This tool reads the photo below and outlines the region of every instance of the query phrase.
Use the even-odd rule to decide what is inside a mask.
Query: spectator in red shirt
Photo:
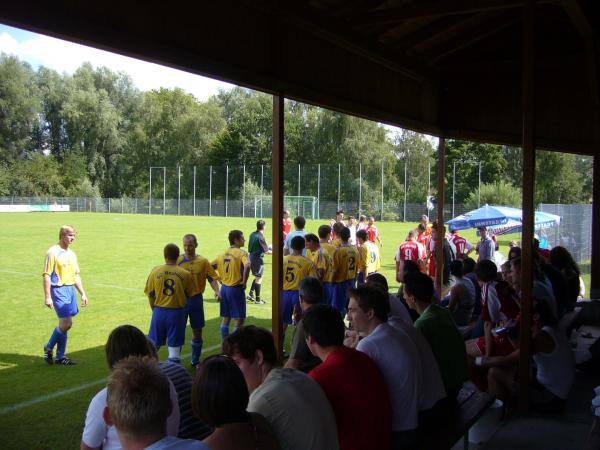
[[[343,346],[344,332],[344,324],[339,312],[330,306],[321,304],[311,307],[303,317],[307,343],[312,353],[323,361],[320,365],[310,371],[309,375],[321,386],[332,406],[336,419],[340,450],[353,450],[390,449],[392,429],[392,416],[390,399],[383,375],[371,358],[362,352]]]
[[[283,241],[285,242],[286,239],[288,234],[290,233],[292,224],[292,220],[290,218],[290,212],[287,210],[283,212]]]

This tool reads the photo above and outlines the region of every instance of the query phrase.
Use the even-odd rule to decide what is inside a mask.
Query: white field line
[[[116,285],[111,284],[107,284],[95,282],[87,282],[84,284],[88,285],[116,289],[134,292],[137,292],[143,295],[143,289],[124,287]],[[31,273],[14,271],[8,270],[0,269],[0,273],[4,273],[8,274],[24,276],[33,278],[37,278],[38,276]]]
[[[29,400],[28,400],[4,407],[0,408],[0,416],[8,414],[33,405],[41,403],[67,395],[87,389],[87,388],[106,383],[106,378],[101,379],[74,387],[58,391]],[[213,345],[202,350],[203,354],[217,349],[221,347],[221,345]],[[181,355],[182,359],[190,356],[190,354]],[[68,370],[76,370],[76,367]]]

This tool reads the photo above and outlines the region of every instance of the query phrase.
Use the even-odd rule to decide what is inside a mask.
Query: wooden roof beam
[[[585,40],[586,39],[595,40],[597,36],[593,28],[589,22],[578,1],[579,0],[562,0],[561,2],[563,7],[573,23],[575,27]]]

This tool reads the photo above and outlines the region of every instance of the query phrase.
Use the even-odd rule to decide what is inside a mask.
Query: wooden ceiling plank
[[[562,0],[561,3],[567,14],[580,34],[586,39],[590,39],[594,40],[597,36],[594,30],[577,0]]]

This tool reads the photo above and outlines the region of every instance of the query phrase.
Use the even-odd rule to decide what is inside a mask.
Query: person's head
[[[384,275],[383,275],[379,273],[372,273],[370,274],[369,274],[366,280],[366,284],[380,287],[383,291],[387,293],[389,290],[389,288],[387,280]]]
[[[306,243],[306,248],[312,252],[316,251],[320,248],[320,244],[319,237],[314,234],[310,233],[304,236]]]
[[[350,288],[348,292],[349,298],[347,320],[352,323],[353,328],[358,332],[365,332],[370,334],[375,327],[381,323],[386,322],[390,311],[389,296],[385,294],[383,290],[378,287],[373,285],[363,284],[354,289]]]
[[[114,425],[119,435],[127,437],[132,440],[154,437],[158,440],[166,434],[166,426],[167,418],[171,413],[173,406],[170,396],[170,386],[169,379],[160,369],[156,360],[147,357],[131,356],[117,362],[108,380],[107,389],[106,407],[104,411],[104,420],[109,425]]]
[[[170,262],[176,262],[180,254],[180,250],[178,246],[176,244],[170,243],[165,246],[163,252],[165,261]]]
[[[429,222],[429,219],[427,215],[422,215],[421,219],[421,223],[426,226]]]
[[[510,275],[511,283],[513,287],[516,291],[520,291],[521,275],[521,258],[517,257],[510,260]]]
[[[508,245],[509,245],[509,248],[517,247],[519,246],[517,242],[518,241],[513,240],[511,241],[510,241]]]
[[[471,257],[467,257],[463,259],[463,274],[466,274],[474,272],[476,264],[475,260]]]
[[[487,237],[488,233],[487,227],[480,227],[478,228],[481,238],[484,239]]]
[[[368,240],[368,237],[366,231],[363,229],[356,231],[356,238],[359,243],[362,244]]]
[[[406,240],[409,241],[415,241],[418,236],[417,232],[414,230],[410,230],[408,233]]]
[[[247,409],[249,398],[248,390],[244,376],[240,369],[232,359],[226,356],[219,355],[206,358],[199,366],[194,377],[192,392],[192,407],[195,415],[208,425],[212,427],[218,427],[230,423],[246,422],[247,416]]]
[[[67,247],[73,243],[75,239],[76,234],[76,230],[73,226],[69,225],[61,225],[59,232],[59,241],[62,246],[67,246]]]
[[[283,217],[284,219],[288,219],[290,216],[290,211],[286,210],[284,211],[283,212]]]
[[[460,278],[462,278],[463,274],[463,263],[460,259],[456,259],[450,262],[450,274],[455,277]]]
[[[328,240],[331,234],[332,230],[332,228],[328,225],[320,225],[318,229],[318,235],[320,239],[324,240]]]
[[[291,249],[295,251],[296,252],[301,253],[302,251],[305,247],[305,238],[302,236],[296,236],[292,238],[290,245]]]
[[[510,260],[506,260],[500,267],[500,272],[503,280],[509,283],[510,284],[512,284],[511,269],[511,265]]]
[[[570,271],[574,272],[578,275],[580,275],[580,271],[577,264],[568,250],[564,247],[560,246],[556,246],[550,250],[550,257],[549,255],[550,264],[559,270],[564,271]]]
[[[258,220],[256,223],[256,227],[257,231],[261,231],[265,229],[265,221],[263,220]]]
[[[305,226],[306,222],[305,218],[302,216],[297,216],[298,217],[295,217],[293,223],[294,221],[295,228],[298,230],[303,230]]]
[[[243,247],[245,243],[245,239],[242,231],[238,230],[232,230],[229,232],[228,239],[231,246],[242,247]]]
[[[517,257],[520,257],[521,255],[521,248],[517,246],[513,246],[509,248],[508,256],[508,260],[511,260]]]
[[[452,234],[457,234],[458,232],[459,231],[455,229],[454,226],[450,225],[449,228],[449,232]]]
[[[371,226],[375,223],[375,220],[373,216],[369,216],[368,221],[368,225]]]
[[[367,218],[366,217],[365,215],[360,215],[359,218],[359,223],[365,223]]]
[[[340,234],[341,232],[345,227],[345,225],[344,224],[340,222],[336,222],[333,226],[333,233],[334,233],[336,238],[340,238]]]
[[[489,260],[484,260],[477,263],[475,269],[475,273],[479,281],[485,283],[489,282],[496,281],[497,277],[498,270],[496,265],[493,261]]]
[[[410,260],[406,260],[404,261],[403,262],[403,272],[404,274],[411,273],[420,272],[420,269],[416,261]]]
[[[198,246],[197,239],[195,235],[193,234],[186,234],[183,238],[183,248],[186,255],[187,256],[194,256],[195,254],[196,249]]]
[[[340,236],[340,240],[344,243],[348,242],[349,239],[351,234],[349,228],[345,227],[341,229],[339,236]]]
[[[335,217],[338,222],[342,220],[343,220],[344,215],[344,211],[342,210],[338,210]]]
[[[419,234],[426,232],[426,227],[423,223],[419,223],[417,226],[417,230]]]
[[[412,272],[404,275],[403,285],[404,287],[404,297],[408,305],[412,309],[417,309],[417,304],[428,305],[431,303],[434,292],[433,280],[428,276],[420,272]]]
[[[353,216],[349,216],[347,222],[348,226],[352,226],[355,222],[355,217]]]
[[[337,347],[343,345],[345,329],[343,320],[339,312],[329,305],[321,304],[313,306],[305,312],[302,318],[307,344],[312,353],[316,355],[315,349],[317,346],[322,348]]]
[[[299,286],[299,291],[300,305],[303,310],[305,310],[311,306],[323,302],[324,293],[322,284],[317,278],[313,277],[306,277],[300,281]]]
[[[532,330],[534,334],[537,332],[541,331],[543,326],[552,326],[557,325],[559,321],[554,314],[547,300],[537,298],[533,298],[532,317]]]
[[[276,351],[272,334],[266,329],[257,327],[253,325],[249,325],[239,329],[228,336],[223,343],[223,353],[233,359],[243,373],[249,393],[253,391],[262,383],[269,372],[277,363],[277,358]]]
[[[131,325],[121,325],[112,330],[105,345],[105,352],[108,368],[113,369],[117,362],[129,356],[153,356],[149,347],[147,338],[141,330]]]

